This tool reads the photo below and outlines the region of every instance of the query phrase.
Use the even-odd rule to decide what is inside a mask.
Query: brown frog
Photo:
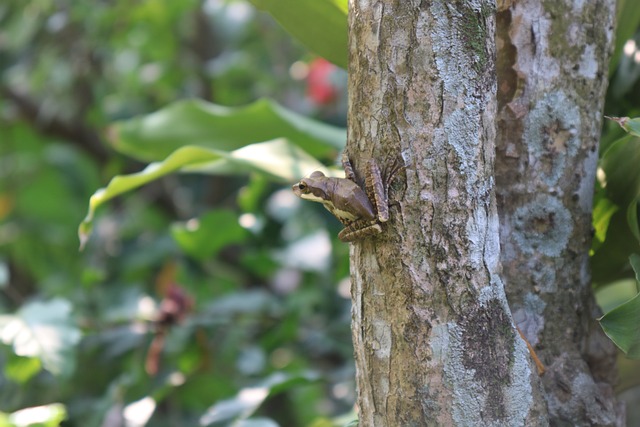
[[[375,160],[371,159],[366,165],[364,190],[357,181],[349,159],[345,154],[342,161],[345,172],[346,178],[327,177],[321,171],[315,171],[308,177],[302,179],[292,187],[294,194],[303,199],[322,203],[345,227],[338,236],[341,241],[352,242],[368,236],[382,233],[382,224],[389,220],[389,210],[388,193],[389,187],[395,176],[403,166],[396,161],[387,176],[383,177]]]

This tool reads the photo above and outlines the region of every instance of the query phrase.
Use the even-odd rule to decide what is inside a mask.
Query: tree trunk
[[[378,1],[352,0],[350,5],[349,136],[347,151],[354,163],[356,174],[361,177],[368,158],[376,158],[384,170],[401,153],[407,167],[391,190],[391,218],[381,235],[358,242],[351,246],[354,348],[356,361],[360,425],[364,427],[444,425],[469,426],[500,425],[509,426],[549,424],[538,378],[526,347],[514,328],[500,273],[499,223],[496,209],[493,174],[496,109],[495,14],[493,0]]]
[[[595,321],[598,314],[591,291],[588,253],[591,240],[591,210],[609,57],[612,46],[615,0],[602,0],[541,2],[537,0],[519,0],[500,7],[497,20],[498,70],[498,123],[496,181],[500,221],[503,275],[511,308],[516,322],[548,368],[543,380],[550,421],[553,425],[591,425],[606,426],[623,425],[624,410],[616,402],[611,386],[615,375],[615,349]]]

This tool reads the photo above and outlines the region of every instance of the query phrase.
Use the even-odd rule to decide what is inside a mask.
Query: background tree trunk
[[[504,425],[548,425],[538,377],[525,346],[514,329],[501,278],[498,222],[493,184],[496,97],[494,1],[486,0],[457,1],[378,1],[352,0],[350,9],[349,138],[347,149],[358,174],[368,158],[376,158],[384,167],[402,153],[407,168],[391,191],[391,221],[382,235],[351,245],[354,341],[361,426],[455,425],[460,426]]]
[[[615,1],[607,0],[541,2],[537,0],[519,0],[499,7],[497,22],[498,72],[498,129],[496,175],[501,237],[503,276],[515,320],[548,369],[543,381],[550,420],[553,425],[623,425],[624,410],[616,403],[611,386],[615,378],[615,349],[594,320],[598,315],[590,287],[589,250],[591,239],[591,212],[602,115],[614,26]]]

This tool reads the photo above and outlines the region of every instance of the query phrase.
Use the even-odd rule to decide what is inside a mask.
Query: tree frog
[[[371,159],[367,164],[365,171],[365,182],[364,188],[358,183],[348,156],[344,155],[342,161],[345,172],[346,178],[327,177],[320,171],[313,172],[309,177],[301,179],[298,183],[292,186],[294,194],[303,199],[322,203],[345,227],[338,235],[339,239],[344,242],[352,242],[368,236],[382,233],[382,224],[389,219],[388,189],[396,174],[403,167],[396,163],[384,178],[375,160]]]

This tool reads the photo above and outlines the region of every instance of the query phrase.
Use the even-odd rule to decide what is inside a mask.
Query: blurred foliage
[[[78,2],[66,0],[9,0],[0,6],[0,308],[0,426],[52,425],[109,427],[125,425],[298,426],[325,427],[353,424],[355,395],[350,329],[348,246],[336,241],[340,224],[319,206],[298,202],[288,187],[293,179],[333,163],[345,139],[346,79],[344,71],[304,49],[308,47],[342,67],[346,66],[346,1],[195,0],[176,2],[165,0]],[[634,275],[628,258],[638,250],[638,139],[610,121],[603,129],[598,187],[594,199],[593,272],[598,300],[608,314],[602,325],[621,347],[636,350],[637,297]],[[639,115],[640,17],[629,0],[620,2],[621,17],[605,113],[618,117]],[[79,253],[76,228],[80,223],[85,249]],[[622,376],[638,380],[637,371]],[[91,207],[83,222],[88,199]],[[300,45],[282,27],[301,40]]]
[[[88,426],[152,425],[321,426],[343,425],[353,419],[354,385],[349,321],[348,248],[334,237],[340,226],[325,212],[300,203],[291,193],[288,181],[301,172],[292,166],[323,167],[316,159],[331,163],[344,142],[346,74],[335,66],[324,83],[334,88],[337,95],[320,103],[310,97],[307,76],[317,58],[289,36],[273,18],[244,1],[165,1],[159,0],[87,2],[56,0],[7,0],[0,9],[0,313],[0,426],[47,425]],[[95,213],[92,236],[83,252],[78,252],[77,226],[82,222],[90,196],[114,176],[131,177],[188,167],[193,172],[235,172],[234,176],[158,174],[149,184],[119,197]],[[173,147],[145,146],[148,134],[160,136]],[[176,286],[191,303],[179,304],[171,295]],[[147,167],[115,150],[145,161],[160,161],[162,165]],[[165,158],[180,146],[183,150],[170,166]],[[155,110],[156,114],[128,120]]]

